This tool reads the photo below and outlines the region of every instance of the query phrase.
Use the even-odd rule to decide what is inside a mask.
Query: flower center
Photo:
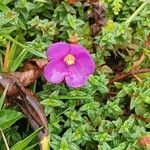
[[[67,63],[65,64],[71,65],[75,63],[75,57],[71,54],[67,54],[67,55],[64,59],[64,61]]]

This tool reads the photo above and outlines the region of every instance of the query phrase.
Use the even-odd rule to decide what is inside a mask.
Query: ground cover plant
[[[150,149],[150,4],[149,0],[62,0],[1,0],[0,3],[0,149],[3,150],[65,150],[146,150]]]

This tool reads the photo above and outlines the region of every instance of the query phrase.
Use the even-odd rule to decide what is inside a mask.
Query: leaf
[[[91,26],[92,31],[93,35],[96,35],[102,28],[105,24],[106,20],[105,22],[105,17],[106,9],[102,4],[100,5],[98,1],[99,0],[90,0],[90,2],[87,2],[83,5],[86,6],[86,5],[89,6],[91,5],[92,9],[92,12],[88,15],[88,19],[92,19],[93,20],[93,24]]]
[[[18,72],[10,73],[14,76],[20,80],[20,81],[25,87],[36,81],[40,76],[43,72],[43,70],[46,64],[48,63],[47,60],[41,59],[31,59],[33,60],[29,60],[24,63],[22,70],[22,72]]]
[[[66,139],[64,138],[62,138],[60,146],[60,149],[58,150],[69,150],[69,145]]]
[[[10,10],[1,0],[0,3],[0,10],[4,13],[6,13],[10,11]]]
[[[10,42],[8,42],[6,48],[5,56],[4,59],[3,70],[4,72],[8,72],[9,66],[9,60],[10,62],[9,56],[10,46]]]
[[[140,138],[139,143],[141,147],[149,147],[150,145],[150,135],[144,135],[144,136]]]
[[[40,144],[38,143],[33,144],[32,146],[30,146],[24,150],[34,150],[32,149],[36,146]]]
[[[45,106],[58,107],[64,107],[65,105],[63,102],[57,99],[46,99],[42,101],[41,104],[45,105]]]
[[[25,87],[36,81],[40,76],[42,73],[44,68],[47,63],[47,60],[39,59],[34,59],[32,60],[28,60],[28,61],[24,63],[22,70],[22,73],[21,71],[19,72],[14,72],[10,74],[11,76],[12,74],[11,79],[10,79],[9,74],[0,74],[0,86],[1,87],[1,86],[6,87],[6,84],[10,84],[9,85],[9,89],[7,93],[7,96],[14,95],[18,92],[18,88],[16,88],[15,83],[15,78],[19,79],[19,80],[24,87]],[[0,92],[1,93],[2,93],[4,89],[3,88],[0,88]],[[16,65],[17,63],[17,58],[16,60]],[[13,81],[13,77],[14,75],[14,79]],[[13,88],[10,89],[10,87],[11,87]]]
[[[131,110],[141,103],[140,99],[137,97],[138,98],[133,98],[130,103],[130,108]]]
[[[114,0],[112,4],[114,14],[117,15],[118,15],[118,14],[120,11],[122,7],[123,1],[121,0]]]
[[[24,59],[28,51],[25,50],[24,49],[14,61],[12,66],[10,66],[10,71],[13,72],[18,68]]]
[[[72,34],[74,35],[70,35],[68,41],[72,44],[77,44],[79,40],[78,35],[76,34]]]
[[[15,18],[7,19],[9,18],[1,18],[0,21],[0,26],[2,26],[8,23],[13,19]]]
[[[50,150],[50,141],[49,136],[44,136],[44,137],[41,141],[40,143],[41,147],[42,150]]]
[[[3,27],[2,29],[1,27],[0,34],[0,35],[7,34],[9,34],[17,28],[15,27]]]
[[[17,47],[16,43],[13,43],[10,48],[9,55],[9,72],[10,70],[10,66],[12,66],[14,62],[14,57],[16,53],[16,49]],[[18,39],[18,35],[17,37],[14,39]]]
[[[22,150],[27,147],[27,146],[38,134],[41,130],[43,128],[40,128],[33,133],[27,137],[25,139],[18,142],[10,149],[12,150]]]
[[[16,112],[15,110],[6,109],[8,110],[0,110],[0,128],[5,129],[9,127],[13,124],[18,120],[22,118],[23,116],[20,112]]]
[[[8,84],[5,89],[0,98],[0,110],[1,110],[5,99],[6,93],[8,89]]]
[[[46,58],[46,56],[42,53],[38,51],[37,51],[32,48],[21,43],[20,43],[14,39],[10,36],[6,34],[2,33],[2,36],[7,39],[13,42],[14,43],[15,43],[21,47],[25,49],[27,50],[25,51],[28,51],[34,55],[39,57]],[[0,31],[0,33],[1,33],[1,32]]]
[[[7,4],[13,1],[14,0],[2,0],[3,4]]]
[[[9,150],[10,150],[9,145],[8,147],[8,143],[4,134],[2,130],[1,129],[0,127],[0,131],[2,135],[3,139],[5,143],[6,149]]]
[[[43,108],[39,102],[39,101],[38,97],[33,94],[33,93],[28,90],[26,90],[19,80],[15,77],[9,74],[3,74],[5,73],[1,74],[0,75],[0,85],[1,89],[5,89],[5,88],[9,83],[8,93],[7,91],[7,96],[9,100],[9,102],[12,102],[16,104],[20,107],[22,111],[28,118],[31,125],[33,129],[36,129],[42,126],[43,127],[44,127],[42,131],[40,132],[39,137],[40,141],[42,140],[43,136],[48,136],[48,126],[46,116],[45,116]]]
[[[73,16],[69,14],[67,14],[67,20],[70,26],[75,30],[77,29],[77,27],[76,18]]]
[[[91,103],[87,103],[80,108],[81,112],[82,111],[94,110],[96,109],[101,105],[97,102],[89,102]]]

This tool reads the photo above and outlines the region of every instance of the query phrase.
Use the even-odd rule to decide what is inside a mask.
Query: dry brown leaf
[[[24,63],[22,70],[22,71],[11,73],[11,75],[12,75],[20,80],[20,81],[24,87],[25,87],[36,81],[41,75],[43,72],[43,70],[47,63],[48,63],[47,60],[39,59],[34,59],[30,60]]]
[[[2,73],[4,74],[0,74],[0,92],[2,93],[8,84],[7,96],[8,100],[12,103],[12,102],[17,104],[21,109],[24,114],[29,118],[30,123],[35,131],[35,125],[39,127],[44,127],[39,136],[40,140],[45,136],[49,135],[48,134],[48,126],[46,117],[44,113],[44,111],[36,95],[35,95],[24,87],[21,82],[17,78],[10,74]],[[33,124],[34,126],[32,126]]]
[[[91,19],[92,23],[91,28],[94,36],[95,35],[101,30],[102,26],[104,26],[105,22],[106,22],[105,19],[106,8],[102,5],[99,4],[98,0],[90,0],[86,2],[85,3],[84,5],[85,7],[91,5],[93,9],[92,13],[88,15],[88,19]]]
[[[76,0],[68,0],[68,3],[70,4],[74,4],[78,1]]]

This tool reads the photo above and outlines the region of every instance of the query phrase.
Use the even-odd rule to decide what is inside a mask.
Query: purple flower
[[[73,87],[79,87],[83,86],[86,82],[88,78],[88,76],[94,72],[95,68],[95,64],[89,52],[84,48],[78,45],[74,44],[70,44],[63,42],[58,42],[49,46],[47,53],[48,58],[50,61],[47,65],[44,70],[44,75],[47,81],[51,82],[52,83],[58,84],[65,80],[68,86]]]

